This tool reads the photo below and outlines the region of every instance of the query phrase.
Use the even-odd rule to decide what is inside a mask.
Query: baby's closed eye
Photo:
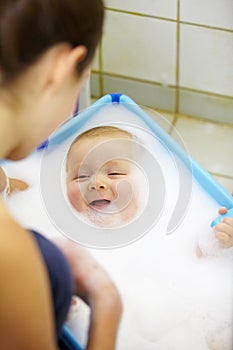
[[[110,171],[109,173],[108,171],[108,176],[112,178],[120,177],[122,176],[126,176],[127,174],[126,172],[120,171]]]
[[[90,178],[90,174],[88,173],[80,173],[73,179],[79,181],[84,181],[89,179]]]

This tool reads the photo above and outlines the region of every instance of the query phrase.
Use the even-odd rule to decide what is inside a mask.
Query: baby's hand
[[[27,189],[28,188],[28,184],[25,182],[21,180],[12,178],[8,178],[5,172],[1,166],[0,169],[0,194],[1,192],[3,196],[5,196],[13,192],[14,191],[23,191]]]
[[[216,237],[218,240],[222,248],[228,248],[233,247],[233,218],[228,217],[224,217],[221,222],[216,225],[215,225],[214,229]],[[219,214],[221,215],[226,213],[227,211],[227,209],[225,207],[221,207],[219,210]]]
[[[25,182],[21,180],[13,178],[9,178],[10,188],[10,192],[8,193],[12,193],[14,191],[23,191],[27,189],[28,188],[28,184]]]

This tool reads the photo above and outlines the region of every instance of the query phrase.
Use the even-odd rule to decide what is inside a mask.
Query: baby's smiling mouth
[[[105,208],[107,206],[111,203],[111,201],[106,199],[100,199],[98,200],[93,200],[93,201],[89,203],[89,206],[96,208]]]

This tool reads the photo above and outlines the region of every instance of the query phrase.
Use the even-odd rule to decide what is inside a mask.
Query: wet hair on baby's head
[[[86,138],[101,137],[109,137],[130,138],[134,138],[134,135],[133,135],[129,132],[125,130],[114,126],[105,125],[103,126],[98,126],[87,130],[81,134],[76,137],[71,146],[75,143]]]
[[[0,69],[2,83],[12,81],[25,70],[39,59],[43,53],[53,46],[60,43],[65,43],[69,44],[73,47],[80,45],[84,45],[87,49],[87,54],[77,68],[79,75],[92,61],[97,45],[102,33],[104,10],[102,0],[1,0],[0,1]]]
[[[85,140],[96,139],[97,141],[105,138],[120,140],[130,140],[127,143],[126,147],[131,149],[132,153],[131,154],[133,159],[135,153],[134,148],[134,144],[135,146],[134,140],[137,144],[137,137],[133,134],[126,130],[121,128],[109,125],[102,125],[104,126],[100,126],[94,127],[85,131],[77,136],[73,141],[70,146],[67,155],[67,160],[69,157],[69,155],[74,145],[78,145],[79,142]]]

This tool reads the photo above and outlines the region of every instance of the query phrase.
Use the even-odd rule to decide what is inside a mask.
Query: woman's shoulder
[[[12,216],[9,212],[4,203],[0,197],[0,255],[2,259],[14,256],[14,254],[21,254],[26,257],[27,252],[34,250],[35,243],[33,237],[22,227],[20,225]]]
[[[10,213],[9,213],[3,200],[3,197],[2,199],[0,195],[0,229],[3,225],[3,221],[12,219]]]

